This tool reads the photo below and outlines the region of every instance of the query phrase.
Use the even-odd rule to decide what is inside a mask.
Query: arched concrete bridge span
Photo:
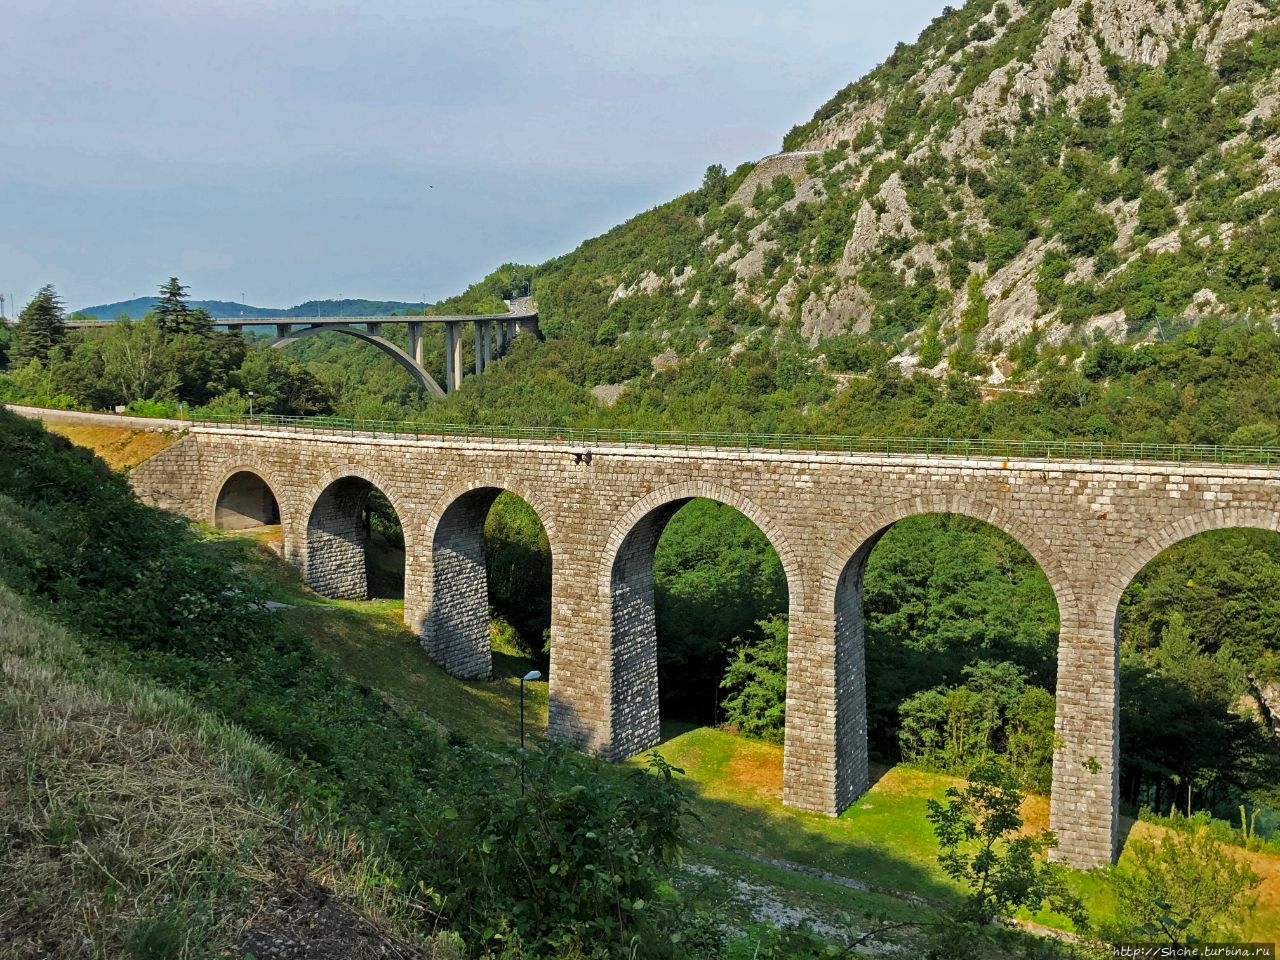
[[[886,528],[905,517],[942,511],[983,519],[1013,536],[1038,560],[1054,591],[1061,620],[1051,824],[1060,841],[1059,857],[1081,867],[1106,862],[1115,854],[1118,822],[1118,647],[1115,624],[1120,594],[1140,568],[1169,544],[1200,532],[1236,525],[1280,530],[1280,468],[1201,463],[1064,461],[1055,459],[596,445],[589,450],[556,439],[531,441],[329,433],[288,425],[194,425],[186,437],[132,472],[131,481],[144,500],[210,522],[229,480],[248,472],[265,479],[278,506],[286,555],[316,586],[339,595],[358,595],[355,517],[362,491],[374,484],[391,500],[406,530],[406,619],[432,657],[458,676],[484,676],[489,668],[481,523],[499,490],[512,490],[534,507],[547,531],[553,559],[549,729],[553,736],[616,759],[657,743],[656,671],[653,667],[652,557],[657,538],[680,503],[703,496],[729,503],[751,518],[774,544],[787,574],[790,604],[783,801],[794,807],[836,815],[867,788],[865,681],[861,589],[866,556]]]
[[[474,337],[475,374],[479,374],[505,350],[510,340],[521,333],[538,334],[538,315],[530,297],[507,301],[508,312],[504,314],[303,318],[253,317],[218,318],[209,326],[236,331],[249,327],[274,327],[273,348],[282,348],[317,333],[335,332],[354,337],[375,346],[404,368],[423,389],[438,396],[459,389],[463,380],[463,324],[471,324]],[[423,337],[426,324],[438,324],[443,326],[446,388],[442,389],[423,363]],[[407,329],[408,352],[381,334],[384,325],[403,326]],[[70,329],[107,329],[113,324],[108,321],[71,321],[65,325]]]
[[[373,345],[389,356],[399,365],[425,390],[437,396],[443,397],[446,393],[421,363],[421,356],[416,360],[394,343],[381,335],[346,324],[309,325],[300,329],[291,328],[271,343],[272,348],[281,349],[316,334],[330,332],[342,333]]]

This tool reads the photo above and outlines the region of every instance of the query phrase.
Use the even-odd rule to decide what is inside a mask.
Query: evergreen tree
[[[15,367],[34,359],[46,360],[51,349],[63,341],[66,335],[63,304],[51,284],[41,288],[20,314],[18,322],[12,332],[10,351],[12,363]]]
[[[187,303],[189,287],[182,285],[177,277],[172,277],[159,288],[160,297],[153,310],[156,322],[161,331],[167,334],[191,333],[204,334],[209,333],[212,317],[202,308],[191,308]]]

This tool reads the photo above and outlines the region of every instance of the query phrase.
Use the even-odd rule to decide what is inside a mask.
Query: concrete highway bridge
[[[405,622],[420,635],[426,654],[458,678],[482,678],[490,675],[489,619],[483,526],[497,494],[511,490],[534,508],[546,529],[553,561],[549,728],[552,736],[619,760],[659,743],[653,562],[659,536],[676,511],[694,497],[732,505],[756,524],[777,550],[790,592],[783,802],[835,816],[869,787],[862,584],[867,556],[888,527],[907,517],[948,512],[986,521],[1014,538],[1033,555],[1053,588],[1061,621],[1051,815],[1061,858],[1081,868],[1107,862],[1116,852],[1118,821],[1118,606],[1131,579],[1162,550],[1193,534],[1234,526],[1280,530],[1280,451],[1247,452],[1264,463],[1224,463],[1213,448],[800,438],[742,438],[546,433],[541,436],[450,436],[451,429],[407,426],[398,435],[349,424],[279,423],[193,424],[185,438],[131,472],[131,482],[144,500],[225,528],[280,522],[284,554],[320,594],[358,599],[366,596],[364,502],[375,487],[390,500],[402,523],[406,543]]]
[[[524,332],[538,333],[538,315],[528,299],[509,302],[509,312],[502,314],[456,316],[402,316],[302,318],[244,317],[214,319],[212,327],[233,330],[255,327],[274,328],[275,338],[271,347],[282,348],[319,333],[334,332],[351,336],[373,345],[396,361],[426,390],[438,396],[456,390],[463,381],[463,325],[472,325],[475,345],[474,369],[478,375],[504,351],[511,339]],[[445,343],[445,388],[443,389],[423,364],[423,335],[426,324],[442,324]],[[408,351],[383,336],[383,327],[395,325],[405,326],[408,337]],[[79,321],[66,323],[68,329],[98,329],[111,327],[110,321]]]

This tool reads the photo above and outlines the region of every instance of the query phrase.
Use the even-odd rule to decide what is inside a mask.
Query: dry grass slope
[[[356,957],[431,957],[429,945],[412,946],[389,932],[386,917],[397,905],[378,901],[375,860],[348,839],[314,832],[301,839],[283,825],[284,813],[269,799],[288,772],[279,760],[246,734],[195,709],[179,695],[146,687],[107,669],[90,667],[66,634],[35,617],[9,589],[0,586],[0,958],[41,958]]]
[[[125,428],[51,422],[45,422],[46,429],[65,437],[77,445],[91,449],[113,469],[124,471],[135,467],[180,439],[180,434],[175,431],[134,430]]]

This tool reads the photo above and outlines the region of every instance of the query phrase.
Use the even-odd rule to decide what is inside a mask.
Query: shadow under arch
[[[658,684],[654,560],[659,538],[674,515],[691,500],[703,498],[732,507],[757,526],[777,553],[786,580],[789,610],[803,604],[802,581],[794,552],[771,516],[732,487],[698,481],[664,486],[639,499],[614,526],[607,538],[596,582],[600,598],[608,601],[610,612],[608,652],[610,657],[609,740],[601,752],[608,760],[622,760],[658,744],[661,740]]]
[[[496,501],[504,492],[518,498],[533,511],[546,534],[553,564],[557,541],[553,514],[523,487],[496,476],[487,476],[455,485],[437,500],[429,515],[434,518],[426,534],[431,546],[428,597],[419,628],[423,646],[430,658],[453,676],[463,679],[487,679],[492,675],[493,657],[490,639],[489,566],[485,543],[485,523]]]
[[[1006,515],[997,505],[988,501],[952,495],[937,495],[900,500],[861,519],[840,542],[844,545],[833,552],[833,564],[823,576],[818,599],[821,609],[833,613],[835,632],[834,648],[836,813],[842,811],[869,787],[865,619],[863,604],[864,577],[869,556],[886,532],[899,521],[920,516],[943,514],[962,516],[985,523],[1013,539],[1033,558],[1047,578],[1057,606],[1060,625],[1076,615],[1077,598],[1064,568],[1042,538],[1017,518]],[[792,740],[793,730],[788,729],[788,742]],[[794,731],[797,741],[802,732]]]
[[[242,530],[279,524],[283,526],[284,520],[271,474],[255,465],[239,464],[223,472],[221,479],[212,487],[212,494],[206,513],[215,528],[226,530]]]
[[[302,573],[309,586],[318,593],[334,599],[369,599],[369,581],[366,552],[370,533],[366,520],[366,507],[371,493],[376,490],[385,497],[401,522],[405,540],[406,561],[405,586],[412,580],[407,565],[413,554],[413,526],[406,522],[405,496],[392,484],[388,484],[375,472],[360,467],[345,465],[328,470],[308,491],[302,502],[305,506],[307,519],[301,556]]]

